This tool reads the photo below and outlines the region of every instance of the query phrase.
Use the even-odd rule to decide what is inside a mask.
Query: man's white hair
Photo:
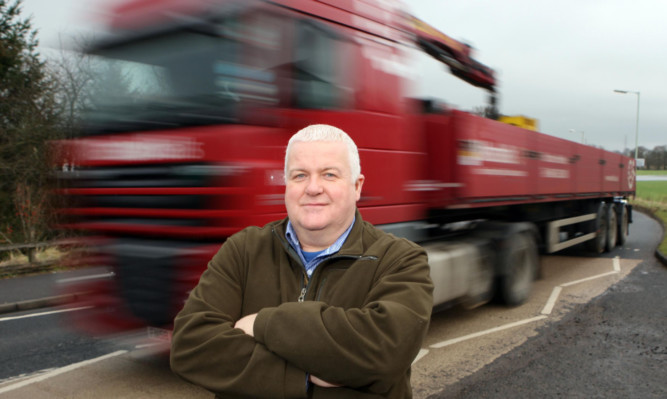
[[[323,124],[316,124],[307,126],[296,133],[291,137],[286,148],[284,171],[286,180],[288,171],[287,167],[290,151],[294,143],[301,142],[313,142],[317,141],[332,142],[342,142],[346,145],[350,166],[352,182],[355,182],[361,174],[360,160],[358,150],[356,145],[346,132],[334,126]]]

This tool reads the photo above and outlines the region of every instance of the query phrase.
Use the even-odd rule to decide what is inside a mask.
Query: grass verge
[[[637,181],[636,197],[630,202],[640,210],[644,210],[653,214],[655,218],[661,221],[664,229],[667,229],[667,181]],[[667,171],[638,171],[638,175],[667,176]],[[667,255],[667,234],[665,234],[658,248],[663,255]]]

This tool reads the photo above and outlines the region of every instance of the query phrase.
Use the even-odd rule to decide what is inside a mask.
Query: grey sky
[[[662,107],[667,105],[667,51],[667,25],[663,22],[667,11],[667,2],[656,0],[506,0],[502,1],[486,0],[410,0],[413,13],[456,39],[467,41],[475,47],[480,60],[498,72],[501,113],[520,114],[537,118],[543,132],[580,142],[582,130],[587,143],[614,150],[621,149],[626,141],[628,149],[634,147],[637,96],[633,94],[616,94],[613,89],[641,91],[639,134],[639,145],[651,148],[667,144],[667,119]],[[468,101],[472,87],[457,86],[456,94],[446,96],[453,103],[465,108],[475,104]]]
[[[413,14],[452,37],[475,46],[478,60],[497,70],[500,112],[510,115],[524,115],[539,119],[541,132],[580,142],[583,134],[586,143],[614,150],[634,148],[637,96],[633,94],[615,94],[614,89],[641,91],[639,134],[639,145],[651,149],[658,145],[667,145],[667,120],[662,109],[667,103],[667,25],[663,22],[667,11],[667,2],[659,0],[413,0],[406,2]],[[92,26],[89,14],[108,0],[24,0],[24,15],[32,15],[42,46],[57,47],[59,33],[65,36],[83,27]],[[420,74],[418,93],[440,98],[462,110],[485,105],[486,92],[459,81],[436,64],[416,62]]]

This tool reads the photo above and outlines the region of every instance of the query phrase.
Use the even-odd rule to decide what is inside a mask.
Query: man
[[[422,248],[413,243],[382,232],[363,220],[356,209],[364,179],[360,172],[359,155],[355,144],[345,132],[329,125],[313,125],[301,130],[290,139],[285,156],[285,170],[287,219],[270,223],[263,227],[249,227],[229,238],[212,260],[175,321],[171,355],[172,369],[182,377],[226,398],[411,398],[410,365],[418,352],[429,323],[432,304],[432,288],[426,254]]]

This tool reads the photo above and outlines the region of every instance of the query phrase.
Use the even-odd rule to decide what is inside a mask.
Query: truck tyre
[[[586,242],[589,250],[597,254],[600,254],[604,252],[607,240],[606,237],[608,230],[606,225],[607,223],[607,215],[606,217],[607,208],[604,202],[600,202],[597,207],[596,218],[590,223],[590,232],[596,232],[596,237]]]
[[[605,243],[605,251],[609,252],[613,250],[617,244],[618,232],[617,214],[616,209],[613,203],[607,204],[606,217],[606,223],[607,231]]]
[[[626,243],[629,232],[629,220],[628,211],[626,205],[622,203],[616,204],[618,212],[618,224],[617,235],[618,233],[617,244],[620,246]]]
[[[530,233],[524,232],[518,232],[509,236],[504,240],[503,247],[499,255],[500,270],[504,272],[500,275],[498,283],[499,299],[505,304],[511,306],[521,305],[527,299],[531,291],[533,280],[535,279],[538,267],[538,255],[537,246],[534,239]]]

